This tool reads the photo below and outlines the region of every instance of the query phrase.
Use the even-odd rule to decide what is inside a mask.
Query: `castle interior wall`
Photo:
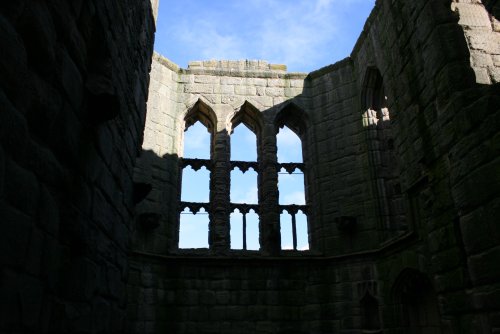
[[[149,1],[1,1],[0,8],[0,225],[0,333],[114,333],[124,331],[127,298],[126,294],[133,209],[133,165],[141,147],[143,127],[145,121],[149,71],[153,47],[154,21]]]
[[[286,66],[259,61],[194,61],[184,70],[152,51],[158,1],[17,1],[0,2],[0,327],[2,333],[499,333],[500,329],[500,224],[500,173],[499,2],[495,0],[378,0],[350,57],[308,74],[286,72]],[[229,234],[229,172],[233,166],[228,153],[231,129],[241,122],[255,129],[259,139],[259,175],[260,251],[231,250]],[[310,251],[281,250],[277,184],[276,131],[283,124],[293,129],[302,139],[305,175]],[[178,250],[181,168],[187,163],[212,167],[209,249]],[[210,162],[183,160],[184,128],[197,120],[205,123],[213,137]]]
[[[147,173],[154,190],[137,211],[157,213],[157,226],[135,235],[130,291],[135,302],[129,303],[133,328],[138,332],[291,333],[314,333],[407,332],[413,330],[424,333],[491,331],[498,327],[498,271],[493,264],[498,255],[498,233],[493,214],[498,213],[499,166],[497,141],[499,104],[496,56],[497,22],[480,2],[420,1],[405,2],[378,1],[350,57],[307,75],[286,72],[284,66],[255,62],[206,61],[190,63],[188,69],[180,69],[160,55],[155,56],[149,106],[145,138],[146,153],[135,173],[142,179]],[[305,115],[298,117],[306,126],[304,155],[309,216],[310,251],[294,253],[276,250],[273,226],[261,225],[261,253],[232,252],[222,230],[219,244],[213,243],[208,250],[177,250],[179,183],[184,122],[190,110],[207,109],[214,113],[216,132],[224,146],[232,116],[250,104],[261,113],[264,124],[260,139],[272,156],[276,133],[274,127],[282,111],[293,107]],[[260,220],[275,221],[277,208],[260,203],[270,212]],[[261,187],[271,187],[273,179],[264,168]],[[214,220],[224,226],[228,220]],[[227,165],[219,173],[227,174]]]

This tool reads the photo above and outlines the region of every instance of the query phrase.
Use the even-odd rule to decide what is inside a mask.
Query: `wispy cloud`
[[[198,122],[192,126],[185,132],[184,137],[184,156],[186,157],[209,158],[210,152],[210,135],[205,127]]]
[[[308,71],[311,67],[318,68],[316,64],[326,65],[333,61],[339,45],[352,49],[353,42],[345,44],[344,39],[356,39],[361,28],[357,28],[351,38],[351,20],[364,20],[354,15],[347,17],[345,12],[353,10],[359,11],[362,6],[364,13],[373,6],[374,0],[258,0],[230,1],[214,0],[207,6],[200,0],[183,0],[182,4],[172,1],[170,8],[178,17],[172,18],[172,12],[166,25],[170,37],[176,41],[181,50],[171,50],[175,45],[168,45],[172,53],[184,54],[192,60],[209,59],[264,59],[274,63],[284,63],[293,71]],[[347,56],[350,50],[340,51],[340,58]],[[163,33],[159,30],[158,37]]]
[[[285,127],[279,130],[277,137],[278,151],[278,162],[302,162],[302,144],[298,136],[292,131],[289,128]]]
[[[258,203],[258,190],[257,186],[253,186],[245,192],[239,194],[237,193],[233,200],[238,203],[242,203],[253,204]]]

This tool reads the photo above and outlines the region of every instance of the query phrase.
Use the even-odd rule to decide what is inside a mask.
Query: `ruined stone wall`
[[[131,291],[130,299],[138,302],[130,319],[139,318],[131,327],[131,331],[137,333],[328,333],[336,333],[350,330],[356,332],[361,328],[360,301],[367,291],[377,291],[377,283],[372,282],[375,274],[371,265],[362,265],[354,258],[336,262],[320,259],[312,260],[307,258],[284,261],[280,259],[225,258],[189,257],[178,256],[174,257],[141,257],[142,263],[131,272],[131,280],[140,287]]]
[[[226,333],[355,333],[364,332],[405,333],[414,330],[451,333],[464,332],[493,332],[498,329],[499,236],[497,224],[500,161],[498,151],[500,101],[496,81],[495,51],[485,48],[479,50],[472,43],[479,30],[467,23],[464,2],[438,1],[378,1],[350,57],[307,75],[287,73],[284,68],[258,61],[248,62],[209,61],[192,63],[185,71],[157,56],[150,95],[159,97],[151,106],[145,128],[157,130],[152,134],[145,133],[144,153],[135,176],[152,183],[153,191],[139,209],[155,222],[145,219],[141,232],[135,236],[129,291],[134,301],[128,305],[131,332]],[[263,116],[262,147],[271,166],[275,155],[275,125],[281,111],[293,106],[305,115],[301,120],[307,124],[304,153],[308,191],[309,228],[312,251],[292,254],[276,251],[277,207],[269,205],[261,219],[261,253],[229,251],[227,229],[228,155],[224,150],[235,114],[250,108]],[[182,154],[182,131],[193,110],[213,119],[216,178],[223,181],[211,201],[222,204],[223,215],[210,217],[217,222],[210,250],[184,251],[176,250],[178,230],[179,170]],[[276,168],[263,169],[262,199],[275,201]],[[484,45],[495,45],[495,31],[487,32]],[[493,61],[483,66],[473,60],[478,53]],[[488,82],[482,81],[481,74],[487,73]],[[482,11],[480,18],[489,17]]]
[[[142,138],[148,90],[148,76],[152,53],[154,22],[149,1],[1,1],[0,8],[0,224],[0,333],[115,333],[123,330],[127,299],[128,257],[133,209],[133,168]]]
[[[485,84],[496,83],[500,82],[500,23],[498,20],[498,12],[496,19],[492,10],[490,12],[485,9],[492,7],[492,4],[482,2],[478,0],[474,1],[469,1],[457,0],[452,3],[452,8],[459,17],[459,23],[463,28],[466,38],[470,54],[470,62],[475,74],[477,83]]]
[[[490,66],[479,69],[474,59],[477,50],[470,44],[474,31],[466,26],[464,10],[459,18],[450,8],[462,7],[447,1],[421,1],[388,3],[379,1],[352,56],[360,79],[367,66],[375,66],[382,74],[398,159],[401,188],[407,203],[408,219],[412,233],[406,247],[393,255],[378,258],[379,281],[386,282],[381,290],[382,314],[387,332],[391,333],[407,326],[393,314],[401,310],[402,301],[397,296],[395,285],[404,268],[412,268],[427,275],[438,297],[442,329],[448,332],[494,332],[498,327],[498,300],[495,296],[499,274],[494,258],[498,258],[498,230],[494,212],[498,213],[499,166],[497,138],[499,134],[498,115],[500,110],[498,85],[482,85],[481,73],[485,71],[494,79],[495,68]],[[481,37],[485,45],[495,45],[496,35],[487,33]],[[483,49],[480,53],[495,58],[495,52]],[[475,4],[483,10],[480,17],[488,17],[483,7]]]

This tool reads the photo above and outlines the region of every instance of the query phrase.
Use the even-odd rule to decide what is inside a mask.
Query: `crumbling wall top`
[[[207,60],[205,61],[192,61],[188,63],[188,70],[196,69],[215,70],[226,70],[249,71],[254,71],[258,70],[263,71],[287,72],[287,66],[283,64],[270,64],[266,61],[262,60]]]

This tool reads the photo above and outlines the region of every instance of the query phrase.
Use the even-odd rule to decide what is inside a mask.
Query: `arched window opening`
[[[184,148],[183,157],[185,158],[206,159],[210,159],[210,146],[211,136],[206,127],[200,122],[196,122],[195,124],[189,127],[186,131],[184,135]]]
[[[178,235],[178,248],[208,248],[210,221],[209,214],[211,167],[212,169],[211,157],[213,149],[213,138],[216,121],[214,112],[199,99],[188,112],[184,118],[184,139],[183,156],[180,160],[181,175]]]
[[[379,307],[378,302],[368,291],[360,302],[362,317],[362,329],[363,333],[381,333],[381,329],[379,311]]]
[[[366,129],[367,144],[374,186],[376,190],[378,212],[380,218],[381,230],[390,236],[406,230],[407,226],[399,178],[399,168],[396,156],[396,149],[391,126],[391,120],[387,102],[382,75],[377,68],[369,68],[366,73],[363,86],[362,94],[363,116],[363,123]]]
[[[278,178],[279,204],[282,213],[280,217],[281,239],[282,249],[305,250],[309,250],[307,217],[304,213],[306,203],[305,188],[304,169],[302,147],[302,142],[298,135],[287,126],[283,126],[279,131],[277,135],[277,157],[279,169]],[[301,129],[295,123],[295,129]],[[288,214],[283,214],[284,210]]]
[[[245,102],[240,109],[232,117],[228,124],[231,142],[230,159],[231,163],[230,188],[230,204],[232,208],[232,212],[230,218],[230,227],[231,225],[230,237],[231,249],[256,250],[260,249],[259,240],[259,200],[258,196],[259,180],[259,144],[258,139],[262,127],[261,112],[248,102]]]
[[[393,287],[393,292],[400,319],[400,327],[404,329],[405,333],[418,334],[437,334],[442,333],[440,316],[437,296],[428,277],[419,271],[412,269],[405,269],[400,275]]]
[[[248,250],[259,250],[260,247],[259,242],[259,218],[255,210],[248,207],[241,206],[233,211],[230,218],[231,224],[231,249]]]
[[[243,124],[236,128],[231,136],[231,159],[234,167],[231,172],[231,182],[230,197],[231,203],[235,203],[258,204],[258,174],[256,170],[257,158],[257,143],[255,134]]]
[[[189,249],[208,248],[208,241],[209,219],[208,214],[203,207],[197,213],[191,212],[189,208],[185,208],[180,215],[179,245],[180,249]]]
[[[231,160],[240,161],[257,161],[257,141],[256,134],[247,127],[245,123],[244,123],[236,127],[231,135]]]

